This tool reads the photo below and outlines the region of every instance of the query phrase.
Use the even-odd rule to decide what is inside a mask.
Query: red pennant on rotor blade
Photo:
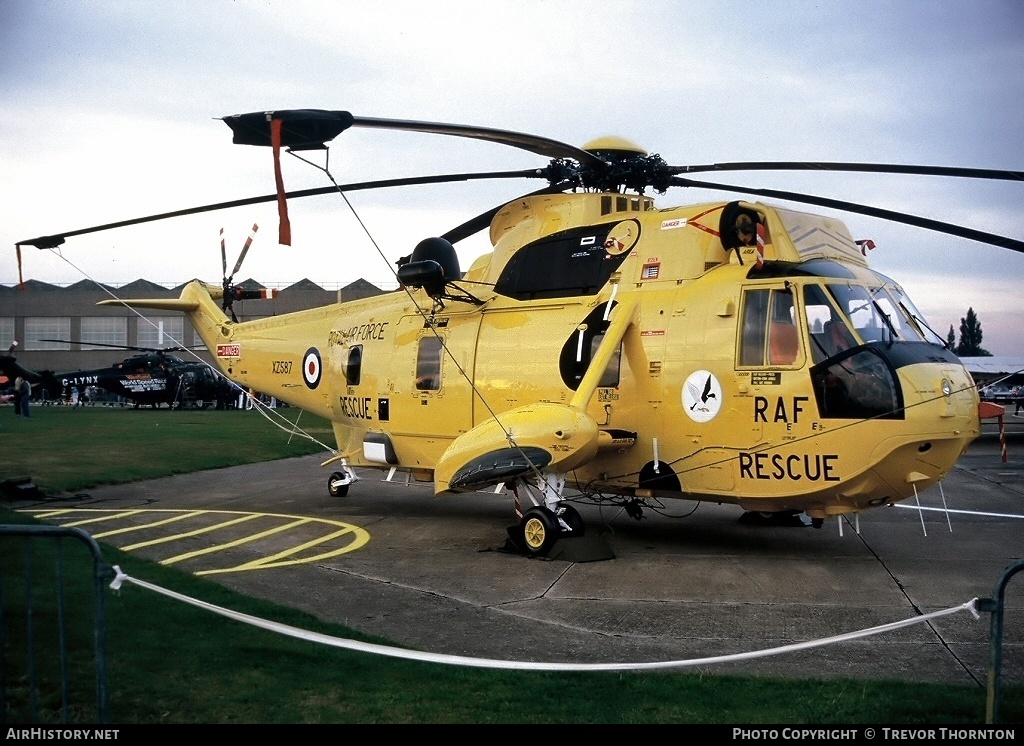
[[[22,260],[21,245],[16,243],[16,250],[18,270],[19,280],[19,290],[25,290],[25,283],[23,278],[22,265]]]
[[[279,244],[291,246],[291,238],[290,223],[287,211],[287,205],[280,162],[281,134],[282,123],[281,119],[271,118],[271,138],[272,144],[279,216]]]

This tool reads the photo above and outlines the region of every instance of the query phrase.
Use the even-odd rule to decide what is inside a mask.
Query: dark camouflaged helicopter
[[[139,353],[106,367],[66,372],[32,371],[20,365],[13,354],[13,346],[7,355],[0,356],[0,372],[12,379],[22,377],[54,399],[62,398],[69,389],[76,387],[82,389],[93,386],[130,401],[137,407],[147,405],[156,408],[166,404],[168,408],[205,408],[224,400],[232,386],[202,361],[189,362],[171,353],[181,348],[158,349],[123,345],[83,342],[87,345],[128,350]],[[61,342],[68,340],[43,340]]]

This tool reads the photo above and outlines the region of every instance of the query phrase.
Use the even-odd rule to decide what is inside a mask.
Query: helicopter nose
[[[901,385],[905,396],[903,421],[899,428],[901,433],[876,443],[872,458],[877,464],[874,470],[898,499],[903,499],[940,481],[952,468],[971,442],[980,434],[980,420],[989,410],[979,404],[974,388],[966,373],[949,369],[938,370],[930,366],[916,366],[900,370]]]

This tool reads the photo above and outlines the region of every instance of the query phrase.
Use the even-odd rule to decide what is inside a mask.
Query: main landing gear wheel
[[[521,524],[524,545],[529,555],[543,555],[553,546],[560,533],[560,529],[557,518],[549,509],[540,507],[529,508],[524,515]]]
[[[348,493],[350,483],[338,484],[346,479],[344,474],[337,472],[333,472],[328,479],[328,491],[330,496],[335,497],[345,497]]]

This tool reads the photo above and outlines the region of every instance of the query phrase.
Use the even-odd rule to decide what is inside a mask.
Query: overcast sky
[[[1024,3],[1013,0],[842,2],[603,1],[345,2],[119,2],[0,0],[0,284],[16,284],[15,241],[173,209],[273,192],[271,150],[231,144],[231,132],[217,117],[244,112],[291,108],[346,109],[360,116],[454,122],[533,133],[576,145],[606,134],[623,135],[675,164],[757,160],[851,161],[1024,170]],[[392,278],[373,241],[391,262],[424,239],[543,183],[509,181],[353,193],[350,199],[373,242],[337,195],[292,202],[293,246],[277,245],[275,207],[249,207],[69,239],[60,253],[23,248],[25,277],[60,284],[92,279],[118,285],[142,277],[169,285],[196,278],[220,280],[219,230],[225,228],[230,265],[255,221],[261,228],[240,276],[276,286],[307,278],[333,288],[362,277],[382,285]],[[873,266],[899,281],[943,336],[972,306],[982,321],[985,348],[998,355],[1024,355],[1024,254],[857,215],[841,215],[855,237],[874,239]],[[1024,239],[1024,184],[944,178],[756,172],[715,177],[717,181],[806,192],[898,210]],[[339,182],[544,165],[545,159],[509,147],[446,137],[352,129],[335,139],[328,164]],[[288,189],[327,185],[323,172],[286,155],[283,175]],[[722,200],[722,194],[675,189],[657,197],[659,206]],[[488,248],[483,234],[458,245],[464,268]]]

